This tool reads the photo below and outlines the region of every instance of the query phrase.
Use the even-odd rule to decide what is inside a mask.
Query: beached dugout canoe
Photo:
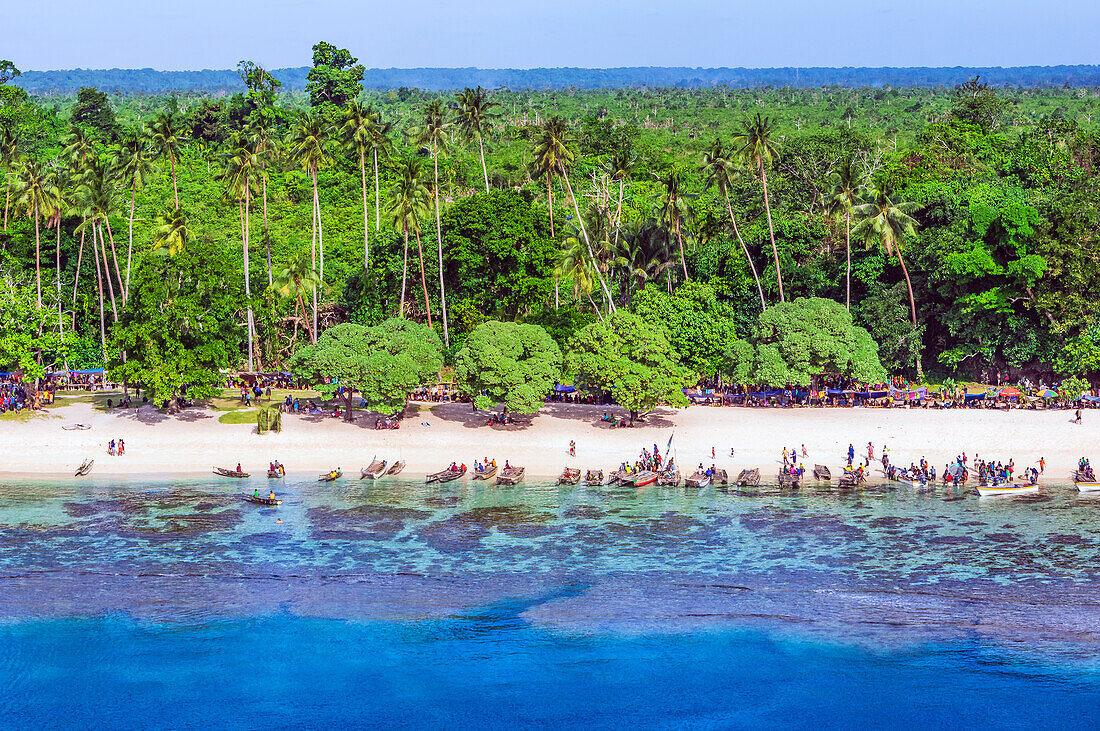
[[[515,485],[524,479],[525,471],[525,467],[511,467],[503,470],[497,478],[496,484],[501,485]]]

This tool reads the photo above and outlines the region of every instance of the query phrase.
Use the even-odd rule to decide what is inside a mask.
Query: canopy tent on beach
[[[574,386],[555,384],[553,388],[554,392],[559,393],[566,394],[575,392],[577,390]]]

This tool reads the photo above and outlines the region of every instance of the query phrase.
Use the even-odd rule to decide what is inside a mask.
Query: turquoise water
[[[794,495],[774,489],[563,488],[535,482],[508,489],[475,482],[426,487],[414,480],[318,482],[290,476],[277,509],[240,502],[239,490],[268,489],[268,480],[0,482],[0,726],[316,727],[330,725],[392,727],[592,727],[903,726],[1096,727],[1100,724],[1100,581],[1100,501],[1082,499],[1071,486],[1045,485],[1038,495],[980,499],[968,493],[884,485],[846,494],[812,487]]]

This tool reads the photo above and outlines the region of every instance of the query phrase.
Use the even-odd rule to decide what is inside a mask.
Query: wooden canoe
[[[557,484],[575,485],[579,483],[581,476],[581,469],[565,468],[560,476]]]
[[[473,479],[478,480],[486,480],[491,479],[498,474],[498,466],[490,464],[483,470],[479,471],[475,469],[473,475]]]
[[[360,479],[377,479],[386,473],[387,461],[374,459],[366,468],[361,468],[361,475]]]
[[[267,477],[270,479],[278,479],[284,477],[284,473],[279,469],[273,470],[269,469],[267,472]]]
[[[793,475],[785,471],[780,471],[778,474],[778,478],[779,486],[784,488],[797,489],[802,485],[798,475]]]
[[[977,485],[979,496],[1023,494],[1035,493],[1039,491],[1039,485],[1026,483],[1020,484],[1005,483],[997,485]]]
[[[662,486],[670,486],[674,487],[678,486],[681,480],[681,476],[678,470],[674,470],[671,472],[662,472],[658,479],[658,484]]]
[[[658,480],[659,474],[653,471],[645,470],[634,475],[630,483],[637,487],[643,487],[654,483]]]
[[[760,481],[760,473],[758,468],[753,468],[751,469],[745,469],[740,472],[736,481],[736,486],[758,486]]]
[[[458,479],[465,475],[466,471],[462,469],[454,470],[447,469],[439,472],[430,474],[426,476],[426,483],[447,483]]]
[[[230,470],[218,467],[213,467],[213,474],[234,478],[247,478],[251,474],[243,471],[239,472],[235,470]]]
[[[711,484],[711,477],[704,472],[696,472],[685,479],[685,487],[690,488],[705,488]]]
[[[386,469],[385,475],[390,475],[388,476],[396,475],[402,472],[406,464],[405,460],[397,460],[387,471]]]
[[[599,486],[603,484],[604,474],[602,470],[588,470],[585,477],[584,482],[586,486]]]
[[[502,471],[497,478],[496,484],[501,485],[515,485],[524,479],[525,471],[525,467],[511,467]]]
[[[332,482],[342,476],[342,470],[333,471],[319,475],[318,481]]]
[[[621,483],[629,475],[625,471],[619,470],[615,470],[610,473],[607,485],[616,485]]]
[[[828,481],[831,480],[831,473],[828,467],[824,465],[815,464],[813,471],[813,474],[816,479]]]
[[[722,469],[718,469],[713,472],[712,479],[712,484],[720,484],[724,485],[728,484],[728,475],[726,470]]]
[[[856,487],[859,484],[865,482],[865,478],[861,473],[853,471],[844,473],[839,477],[837,484],[838,488],[848,489]]]
[[[94,460],[85,460],[78,468],[75,473],[75,476],[85,476],[89,474],[94,464]]]
[[[274,499],[264,496],[260,496],[245,494],[241,497],[246,501],[255,504],[267,506],[276,506],[281,505],[282,501],[279,499]]]

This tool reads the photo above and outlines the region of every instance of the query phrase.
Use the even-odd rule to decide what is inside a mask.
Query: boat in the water
[[[213,474],[233,478],[248,478],[251,474],[243,471],[231,470],[219,467],[213,467]]]
[[[497,478],[496,484],[501,485],[515,485],[524,479],[525,471],[525,467],[507,467],[501,472]]]
[[[281,505],[282,500],[264,496],[245,494],[241,497],[246,501],[255,504],[267,506],[276,506]]]
[[[274,469],[267,469],[267,477],[270,479],[279,479],[285,477],[285,471],[279,468]]]
[[[801,487],[801,481],[800,476],[796,474],[792,474],[788,471],[785,470],[778,473],[778,478],[779,486],[783,488],[798,489]]]
[[[602,470],[588,470],[584,479],[584,484],[587,486],[599,486],[603,484],[604,474]]]
[[[615,470],[610,472],[607,483],[609,486],[621,484],[631,474],[624,470]]]
[[[396,475],[402,472],[406,464],[405,460],[398,460],[388,469],[386,470],[385,475],[390,476]]]
[[[749,486],[758,486],[760,482],[760,472],[758,468],[741,470],[736,481],[736,485],[740,487]]]
[[[658,485],[675,487],[679,485],[681,480],[680,472],[676,469],[671,470],[673,471],[665,471],[661,472],[658,478]]]
[[[847,489],[851,489],[866,481],[863,473],[858,471],[852,471],[848,472],[844,472],[838,479],[837,484],[838,488]]]
[[[1075,470],[1073,477],[1073,482],[1080,492],[1093,492],[1100,491],[1100,485],[1097,481],[1095,472],[1091,468],[1087,470]]]
[[[338,468],[329,472],[319,475],[318,481],[330,482],[334,481],[342,476],[342,470]]]
[[[711,483],[711,476],[703,472],[696,472],[685,479],[685,488],[707,488]]]
[[[815,464],[813,472],[815,479],[826,481],[831,480],[831,473],[828,467],[824,465]]]
[[[94,464],[94,460],[90,459],[85,459],[77,469],[74,476],[85,476],[89,474]]]
[[[712,484],[717,485],[727,485],[729,481],[727,471],[723,469],[718,469],[713,471],[712,476]]]
[[[1024,483],[1019,483],[1015,484],[1007,482],[999,484],[980,484],[976,487],[980,496],[1004,495],[1017,494],[1024,494],[1037,493],[1040,487],[1036,484]]]
[[[486,480],[491,479],[497,475],[498,469],[497,465],[490,463],[484,466],[486,467],[482,470],[475,469],[473,473],[473,479],[478,480]]]
[[[574,485],[578,484],[581,478],[581,469],[565,468],[561,474],[557,483],[559,485]]]
[[[656,482],[659,476],[657,472],[648,470],[644,470],[633,475],[630,484],[636,487],[642,487],[650,485]]]
[[[361,469],[361,475],[360,479],[370,479],[375,480],[387,473],[387,461],[374,459],[367,467]]]
[[[426,484],[437,483],[447,483],[459,479],[465,475],[466,470],[461,468],[453,470],[448,468],[448,469],[435,473],[430,474],[426,476]]]

